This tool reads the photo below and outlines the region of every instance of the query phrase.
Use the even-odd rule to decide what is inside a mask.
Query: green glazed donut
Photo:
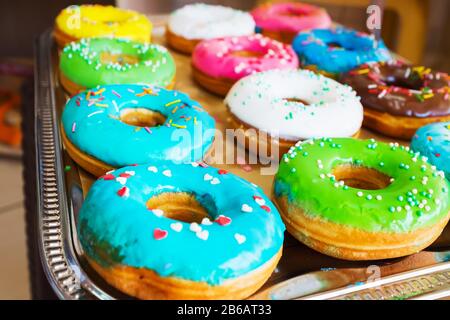
[[[300,240],[312,247],[327,254],[347,259],[377,259],[405,255],[419,250],[434,240],[441,232],[448,220],[450,207],[448,182],[444,178],[444,173],[427,163],[425,158],[406,147],[393,143],[389,144],[368,140],[360,140],[348,138],[324,138],[299,142],[283,156],[274,184],[274,194],[288,229]]]
[[[116,84],[127,84],[142,83],[166,87],[170,87],[174,80],[175,74],[175,62],[166,48],[155,44],[143,44],[124,39],[98,38],[91,39],[87,38],[67,45],[61,52],[60,61],[61,82],[69,93],[74,94],[85,89],[93,88],[99,85]]]

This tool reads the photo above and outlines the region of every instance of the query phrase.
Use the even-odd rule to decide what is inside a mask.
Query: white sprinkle
[[[194,232],[198,232],[202,230],[201,226],[198,223],[194,222],[190,224],[189,230]]]
[[[116,111],[119,112],[119,109],[116,101],[114,100],[112,100],[112,103]]]
[[[148,171],[150,171],[154,173],[157,173],[158,171],[158,169],[154,166],[149,166],[148,169]]]
[[[204,225],[211,225],[212,223],[210,219],[206,217],[202,219],[201,224]]]
[[[205,241],[207,240],[209,236],[209,232],[207,230],[204,230],[200,231],[196,233],[197,237],[201,239],[201,240],[205,240]]]
[[[234,237],[239,245],[245,242],[246,241],[246,237],[244,235],[237,233],[234,236]]]
[[[153,209],[152,211],[154,215],[156,215],[158,217],[162,217],[164,213],[164,211],[160,209]]]
[[[213,178],[210,183],[213,185],[219,184],[220,182],[221,181],[217,178]]]
[[[177,232],[180,232],[181,231],[183,227],[182,223],[178,222],[174,222],[176,223],[171,223],[170,226],[171,229]]]
[[[102,110],[98,110],[100,111],[96,111],[91,113],[87,116],[88,118],[92,116],[97,114],[105,112]]]

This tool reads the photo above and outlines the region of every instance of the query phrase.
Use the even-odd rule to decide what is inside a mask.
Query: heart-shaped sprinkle
[[[168,233],[166,230],[161,230],[163,229],[156,228],[155,230],[154,228],[153,235],[154,239],[159,240],[161,240],[167,237]]]
[[[160,217],[164,215],[164,211],[160,209],[152,209],[152,211],[156,216]]]
[[[127,179],[128,178],[122,177],[118,177],[117,176],[116,181],[123,185],[126,183]]]
[[[194,167],[198,167],[200,165],[196,162],[193,162],[190,164]]]
[[[219,184],[220,182],[221,181],[217,178],[213,178],[210,183],[213,185]]]
[[[224,226],[225,226],[231,223],[231,218],[221,215],[215,220],[219,225]]]
[[[172,177],[172,173],[171,170],[167,169],[168,170],[165,170],[161,173],[167,177]]]
[[[265,200],[262,198],[258,196],[255,196],[253,197],[256,203],[261,206],[265,205]]]
[[[204,225],[211,225],[212,223],[210,219],[206,217],[202,219],[201,224]]]
[[[245,242],[246,241],[246,237],[243,235],[238,233],[237,232],[234,236],[235,239],[239,245]]]
[[[196,233],[197,237],[203,240],[207,240],[209,236],[209,232],[207,230],[203,230],[201,231],[200,231]]]
[[[176,223],[171,223],[170,225],[171,229],[177,232],[180,232],[181,231],[183,227],[182,223],[178,222],[174,222]]]
[[[108,180],[114,180],[115,178],[115,176],[111,174],[107,174],[103,176],[99,179]]]
[[[130,177],[130,174],[126,173],[121,173],[119,176],[119,177],[128,178]]]
[[[247,212],[248,213],[253,211],[253,208],[251,207],[247,204],[243,204],[241,208],[241,209],[243,212]]]
[[[158,169],[154,166],[149,166],[148,169],[148,171],[150,171],[154,173],[157,173],[158,171]]]
[[[124,186],[125,187],[123,187],[117,191],[117,194],[121,197],[128,197],[129,195],[129,188],[128,188]]]
[[[126,171],[124,172],[130,176],[134,176],[135,175],[135,171]]]
[[[260,207],[262,208],[262,209],[268,212],[272,212],[271,211],[270,207],[269,207],[265,205],[264,205]]]
[[[228,172],[228,171],[223,169],[219,169],[218,172],[218,174],[223,175],[223,174],[227,174]]]
[[[191,222],[189,229],[194,232],[198,232],[202,230],[201,226],[198,223],[194,222],[192,224]]]
[[[208,181],[213,179],[213,177],[209,174],[206,173],[204,176],[204,181]]]

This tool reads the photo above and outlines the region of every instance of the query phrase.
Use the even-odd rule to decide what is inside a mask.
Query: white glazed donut
[[[363,118],[363,108],[357,95],[350,87],[323,76],[307,70],[271,70],[265,72],[257,73],[241,79],[233,86],[226,97],[225,102],[233,116],[249,126],[268,133],[272,138],[277,137],[284,140],[295,141],[318,137],[347,137],[355,135],[360,129]],[[307,105],[297,101],[291,101],[295,99],[305,101]]]
[[[249,13],[231,8],[218,5],[192,4],[183,7],[175,11],[169,16],[168,27],[171,32],[186,39],[192,40],[209,39],[230,36],[241,36],[253,34],[255,29],[255,23],[252,17]]]

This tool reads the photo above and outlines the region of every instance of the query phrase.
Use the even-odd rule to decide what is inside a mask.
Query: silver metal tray
[[[50,31],[46,31],[38,40],[36,49],[35,72],[35,143],[38,168],[37,172],[38,224],[39,244],[41,260],[48,280],[58,297],[65,299],[132,299],[104,282],[88,265],[77,238],[76,227],[77,214],[82,204],[86,186],[86,179],[92,179],[67,156],[62,145],[59,128],[60,112],[67,98],[59,84],[57,74],[57,64],[58,54]],[[283,256],[277,268],[264,287],[251,298],[259,299],[437,299],[450,296],[450,250],[450,230],[448,226],[442,236],[427,250],[408,257],[383,261],[359,262],[349,262],[328,257],[307,248],[286,234]]]

